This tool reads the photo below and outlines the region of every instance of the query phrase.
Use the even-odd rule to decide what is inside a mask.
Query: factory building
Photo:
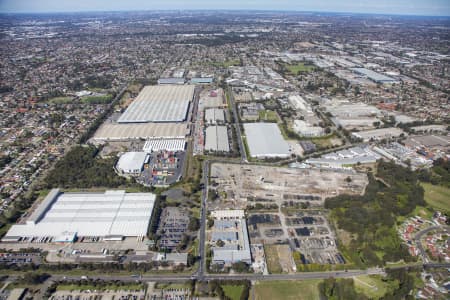
[[[134,123],[157,122],[182,122],[186,120],[187,115],[190,103],[193,99],[195,86],[145,86],[136,98],[118,120],[118,123]]]
[[[228,152],[230,151],[229,147],[228,134],[227,127],[225,126],[210,126],[206,128],[205,150],[207,151]]]
[[[224,124],[225,122],[225,113],[223,109],[215,108],[210,108],[205,110],[205,122],[207,125]]]
[[[124,175],[135,176],[139,175],[142,171],[145,163],[148,163],[149,157],[146,152],[127,152],[122,154],[119,159],[116,165],[116,169],[118,173]]]
[[[367,142],[373,140],[380,140],[385,139],[396,138],[406,134],[402,129],[398,128],[381,128],[383,129],[378,129],[365,131],[355,132],[352,133],[352,137],[354,137],[360,139],[364,142]]]
[[[277,124],[275,123],[244,123],[244,130],[246,135],[247,145],[248,145],[251,157],[260,158],[275,158],[273,157],[286,158],[291,155],[290,148],[288,144],[283,138]]]
[[[62,241],[73,242],[78,236],[87,237],[100,237],[104,239],[129,237],[141,237],[146,236],[156,197],[153,193],[127,193],[123,190],[110,190],[103,193],[63,193],[57,189],[53,189],[44,200],[28,218],[25,224],[13,225],[5,236],[7,241],[18,240],[22,237],[35,238],[49,237],[56,241]]]
[[[221,247],[213,247],[213,257],[212,264],[229,265],[238,262],[244,262],[250,265],[252,260],[247,226],[243,210],[220,210],[218,211],[213,211],[212,215],[214,218],[214,225],[211,236],[211,242],[215,243],[220,240],[225,244]]]
[[[293,128],[295,132],[297,132],[300,136],[309,137],[319,137],[325,135],[325,133],[324,128],[323,128],[319,126],[313,126],[309,124],[302,120],[296,120],[295,119]]]

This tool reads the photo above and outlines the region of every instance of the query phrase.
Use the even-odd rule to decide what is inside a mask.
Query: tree
[[[199,219],[195,217],[191,217],[190,220],[188,227],[188,230],[192,231],[196,231],[200,229],[200,223]]]

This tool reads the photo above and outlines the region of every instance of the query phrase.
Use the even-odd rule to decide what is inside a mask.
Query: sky
[[[24,12],[29,13],[52,12],[110,11],[168,10],[205,9],[256,10],[278,10],[301,11],[330,12],[343,12],[385,14],[418,15],[445,16],[450,16],[450,0],[252,0],[248,1],[242,0],[124,0],[0,0],[0,12]]]

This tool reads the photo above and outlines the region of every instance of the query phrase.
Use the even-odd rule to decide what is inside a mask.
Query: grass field
[[[267,281],[257,282],[254,286],[255,300],[268,300],[266,299],[275,300],[312,300],[319,299],[319,294],[318,285],[322,280],[305,280],[303,281]]]
[[[261,110],[263,111],[259,111],[259,117],[260,121],[274,122],[278,122],[279,119],[277,114],[275,111],[267,110]]]
[[[284,64],[285,67],[291,74],[296,75],[300,73],[304,73],[313,71],[314,69],[315,71],[315,66],[308,64],[302,63],[304,62],[298,62],[300,63],[292,64]]]
[[[112,98],[112,96],[110,95],[104,95],[100,96],[87,96],[82,98],[81,101],[86,104],[105,104],[111,102]]]
[[[280,264],[279,259],[277,247],[277,245],[264,245],[264,249],[266,257],[267,265],[269,273],[273,274],[282,273],[282,268]]]
[[[72,102],[73,98],[71,97],[56,97],[54,98],[49,99],[45,102],[49,103],[54,104],[67,104]]]
[[[371,299],[378,299],[385,295],[387,291],[392,289],[396,287],[391,286],[386,282],[382,282],[382,277],[378,275],[362,275],[364,276],[353,277],[356,291],[364,294]]]
[[[226,296],[230,298],[232,300],[240,300],[240,298],[244,288],[242,285],[222,285],[222,288]]]
[[[239,66],[240,64],[240,60],[238,59],[232,59],[234,60],[229,60],[222,62],[213,62],[211,63],[213,66],[227,68],[231,66]]]
[[[421,183],[421,184],[425,191],[424,197],[426,202],[431,206],[436,209],[438,209],[448,213],[450,210],[450,189],[442,186],[433,185],[428,183]]]

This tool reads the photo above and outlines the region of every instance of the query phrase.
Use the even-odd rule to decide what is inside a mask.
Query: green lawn
[[[255,300],[312,300],[319,299],[319,294],[318,285],[322,280],[305,280],[303,281],[265,281],[257,282],[254,286]]]
[[[260,121],[274,122],[278,122],[278,116],[276,112],[271,110],[261,110],[263,111],[259,111],[259,117]]]
[[[360,276],[354,278],[354,282],[356,291],[364,294],[371,299],[378,299],[385,295],[387,291],[397,288],[394,286],[395,282],[388,283],[383,281],[381,276],[377,275],[364,275]]]
[[[296,75],[300,73],[304,73],[313,71],[314,69],[315,71],[315,66],[310,64],[302,63],[304,62],[298,62],[300,63],[292,64],[284,64],[284,66],[292,75]]]
[[[444,212],[450,212],[450,189],[443,186],[439,186],[428,183],[421,183],[421,184],[425,191],[424,197],[426,202],[431,206],[436,209],[442,210]]]
[[[111,102],[112,98],[112,96],[110,95],[103,95],[99,96],[87,96],[82,98],[81,101],[86,104],[105,104]]]
[[[242,285],[222,285],[222,288],[226,296],[230,298],[232,300],[240,300],[240,298],[244,288]]]
[[[216,67],[220,67],[227,68],[231,66],[239,66],[240,64],[240,60],[238,59],[231,59],[233,60],[228,60],[223,62],[215,61],[217,62],[212,62],[211,64]]]
[[[49,98],[46,102],[48,103],[55,104],[67,104],[72,102],[73,98],[71,97],[55,97],[50,99]]]

